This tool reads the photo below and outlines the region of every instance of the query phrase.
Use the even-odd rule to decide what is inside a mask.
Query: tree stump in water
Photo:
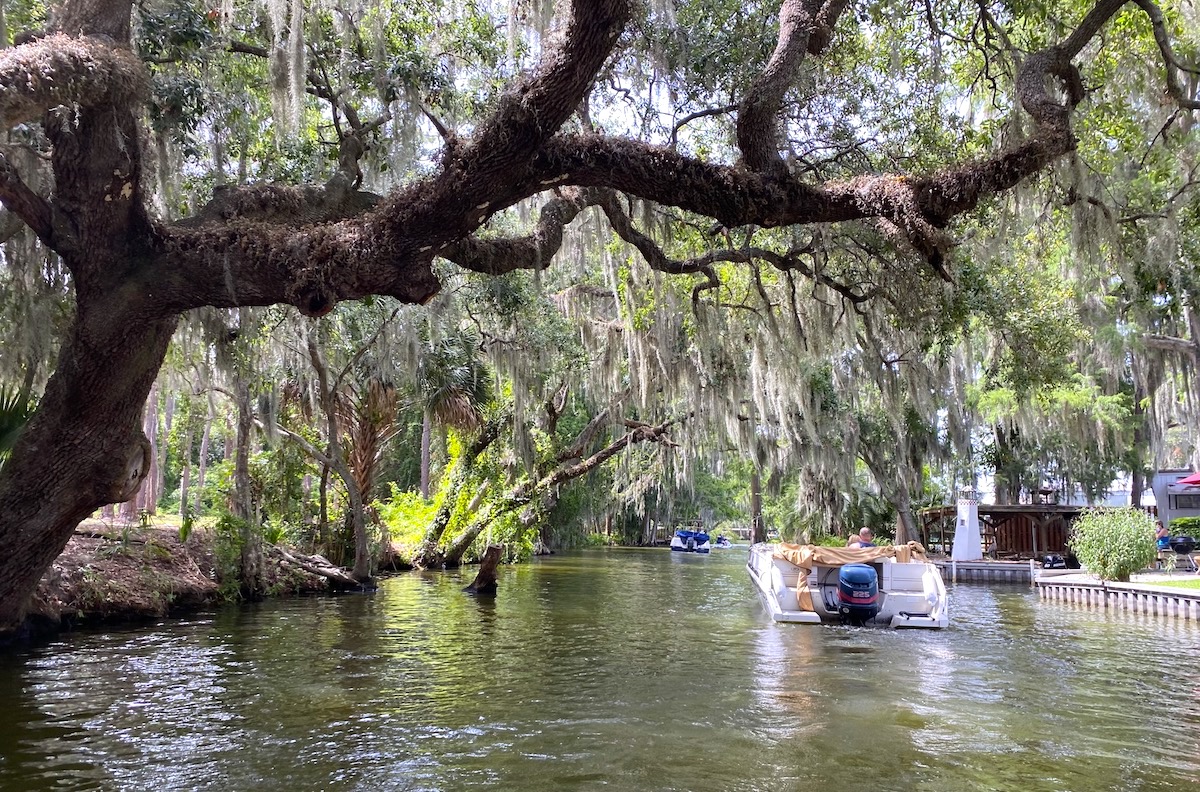
[[[479,571],[471,584],[464,588],[466,592],[476,594],[494,594],[497,589],[497,576],[496,571],[501,558],[502,546],[493,544],[488,546],[481,561]]]

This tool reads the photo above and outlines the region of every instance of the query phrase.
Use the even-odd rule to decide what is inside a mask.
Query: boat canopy
[[[924,562],[928,561],[925,549],[919,542],[911,541],[903,545],[888,545],[861,548],[847,547],[832,547],[783,543],[778,545],[773,555],[809,572],[815,566],[840,566],[853,563],[866,563],[885,558],[894,558],[897,563]]]

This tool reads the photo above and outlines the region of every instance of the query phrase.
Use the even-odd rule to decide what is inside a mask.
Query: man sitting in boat
[[[856,537],[852,537],[847,547],[858,548],[866,548],[877,547],[873,541],[873,533],[868,527],[862,527]]]

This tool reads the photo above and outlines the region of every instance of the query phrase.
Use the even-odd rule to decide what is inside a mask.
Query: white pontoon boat
[[[889,625],[894,628],[945,628],[948,624],[946,591],[938,568],[926,559],[923,548],[916,542],[905,545],[858,548],[837,548],[803,545],[758,543],[751,547],[747,566],[752,580],[774,621],[806,623],[845,623]]]

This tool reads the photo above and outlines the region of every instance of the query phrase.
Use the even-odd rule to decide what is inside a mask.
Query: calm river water
[[[766,619],[744,572],[744,551],[736,549],[698,558],[661,550],[599,551],[562,555],[503,570],[495,601],[474,600],[458,591],[470,574],[413,574],[387,580],[375,596],[276,601],[125,631],[79,633],[23,654],[0,655],[0,790],[451,790],[484,787],[502,790],[1170,790],[1200,788],[1200,628],[1191,623],[1094,612],[1069,605],[1042,604],[1024,587],[959,586],[952,590],[952,625],[943,632],[910,632],[773,624]]]

